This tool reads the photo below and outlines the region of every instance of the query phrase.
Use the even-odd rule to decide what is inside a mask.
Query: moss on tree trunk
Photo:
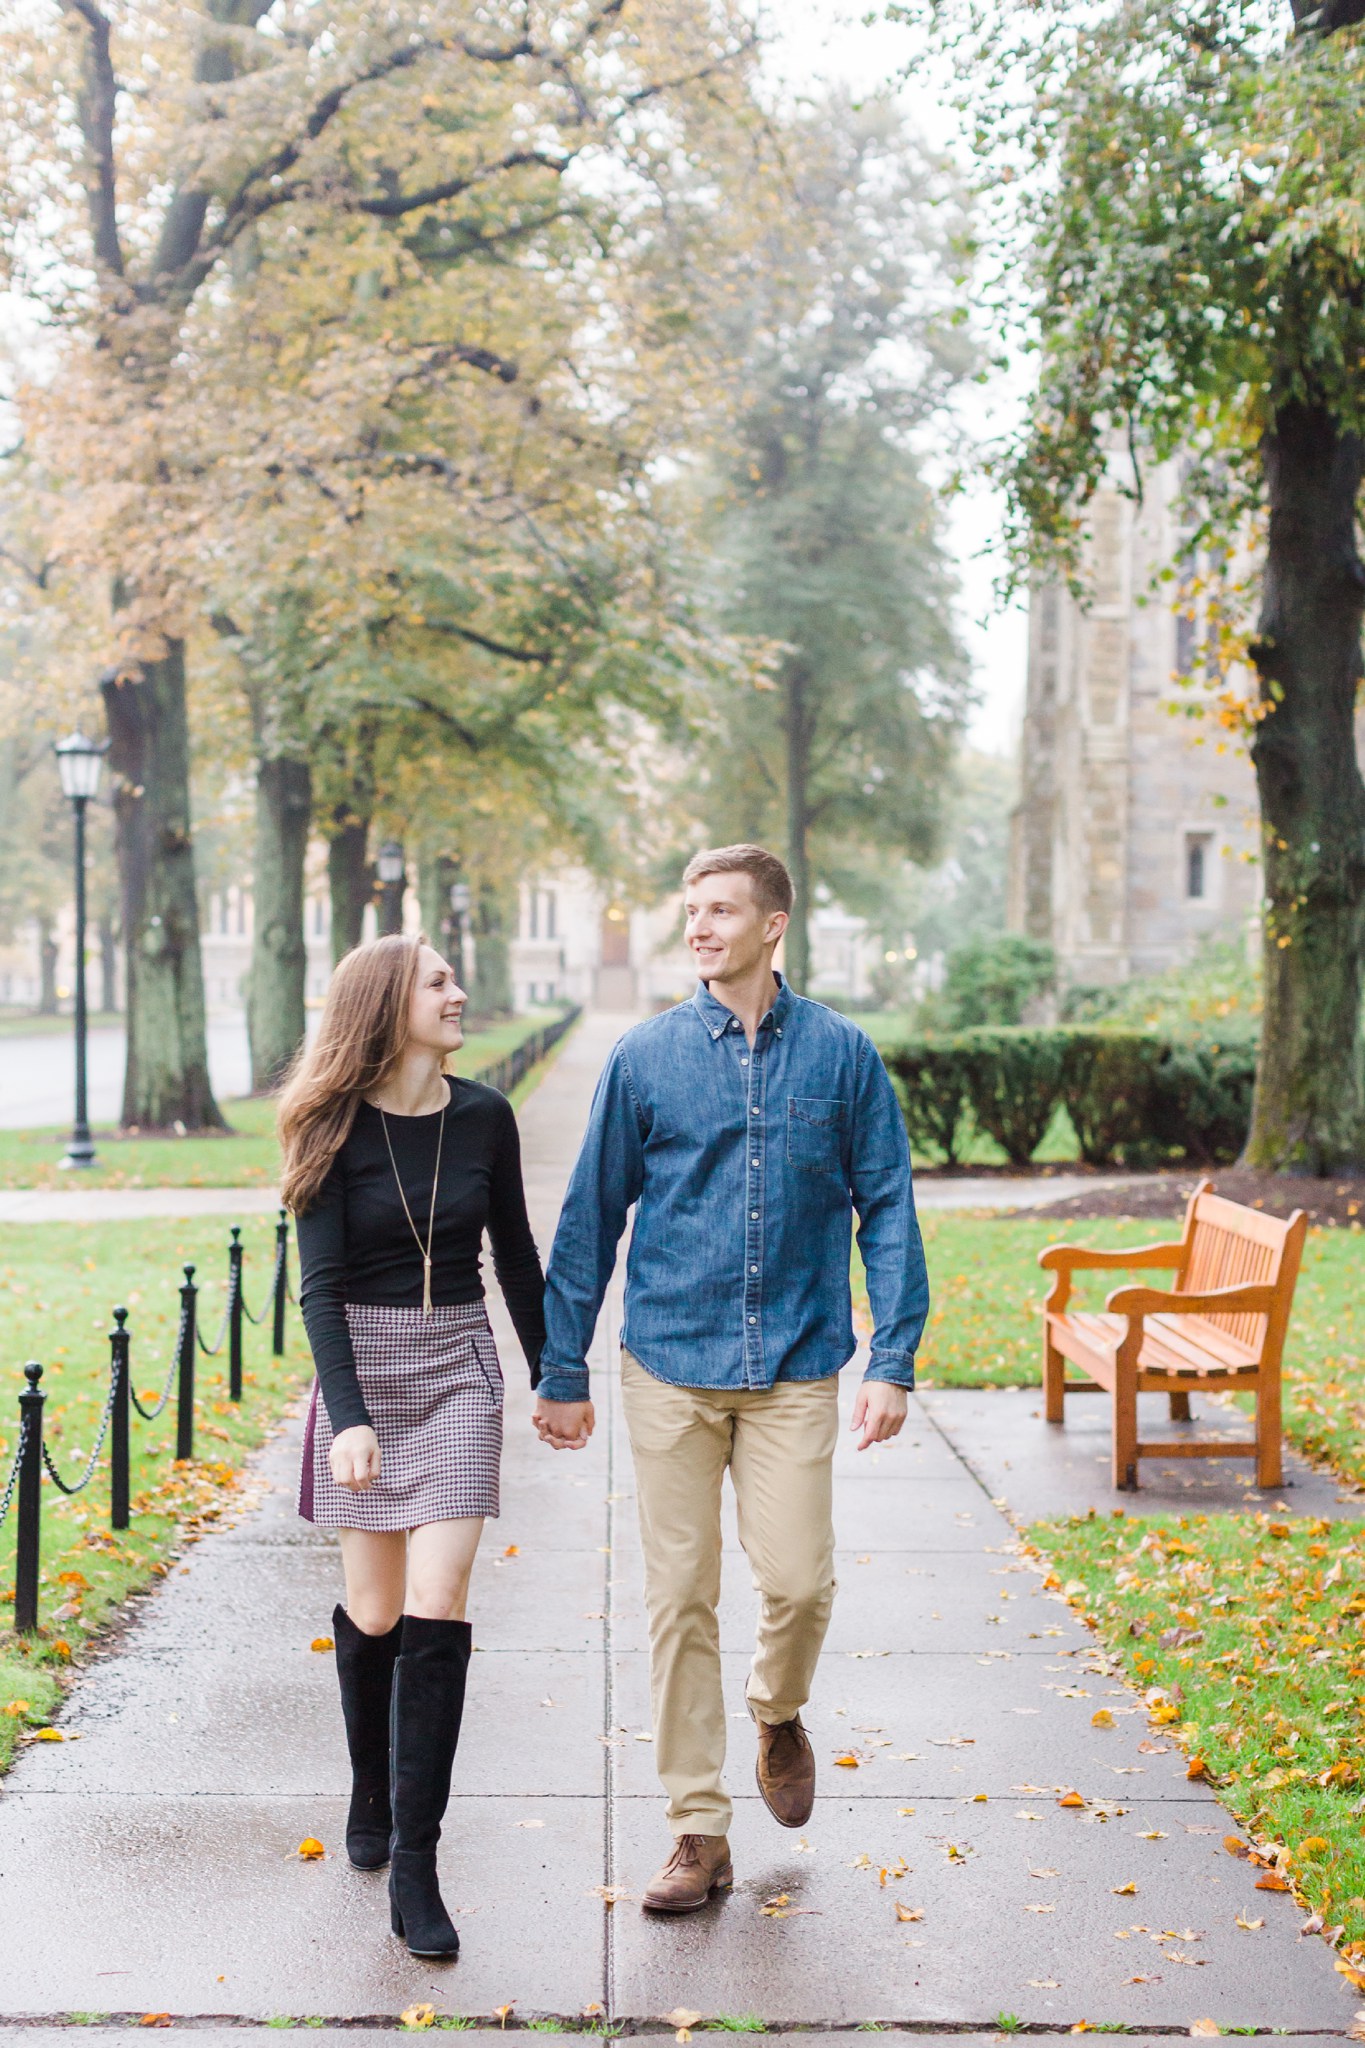
[[[111,674],[101,683],[109,732],[126,971],[127,1047],[122,1122],[146,1130],[182,1125],[188,1130],[225,1127],[210,1084],[189,794],[189,743],[183,642],[171,642],[165,655],[131,675]]]
[[[305,1030],[306,954],[304,931],[304,867],[311,812],[311,775],[307,761],[289,758],[258,760],[253,875],[254,926],[248,1000],[248,1022],[253,1092],[265,1093],[277,1086],[303,1039]]]
[[[1361,1004],[1365,948],[1365,792],[1355,750],[1354,711],[1361,674],[1361,625],[1365,604],[1365,569],[1357,549],[1356,506],[1365,455],[1361,437],[1342,433],[1323,409],[1297,404],[1282,409],[1263,447],[1271,518],[1256,659],[1265,711],[1251,743],[1261,803],[1264,869],[1264,1015],[1247,1164],[1327,1173],[1365,1157],[1365,1090],[1362,1073]]]
[[[474,943],[474,966],[470,1005],[480,1020],[509,1016],[513,1006],[510,943],[516,915],[516,887],[485,885],[477,891],[473,915]]]

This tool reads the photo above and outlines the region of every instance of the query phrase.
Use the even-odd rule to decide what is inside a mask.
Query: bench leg
[[[1136,1374],[1124,1373],[1121,1363],[1115,1379],[1113,1401],[1112,1484],[1118,1490],[1138,1490],[1137,1418],[1137,1397]]]
[[[1281,1395],[1281,1384],[1277,1373],[1272,1383],[1263,1378],[1257,1388],[1256,1407],[1257,1484],[1260,1489],[1278,1489],[1283,1483]]]
[[[1050,1327],[1045,1315],[1044,1326],[1044,1387],[1046,1420],[1051,1423],[1064,1423],[1065,1371],[1065,1359],[1051,1342]]]
[[[1172,1392],[1169,1397],[1170,1417],[1173,1421],[1191,1421],[1190,1395],[1186,1392]]]

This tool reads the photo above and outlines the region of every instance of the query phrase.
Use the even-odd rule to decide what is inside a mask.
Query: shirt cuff
[[[912,1391],[915,1385],[915,1362],[913,1354],[901,1354],[873,1351],[870,1363],[863,1376],[865,1381],[880,1381],[901,1386]]]
[[[542,1361],[536,1392],[540,1399],[554,1402],[571,1403],[587,1402],[591,1397],[588,1368],[546,1367]]]

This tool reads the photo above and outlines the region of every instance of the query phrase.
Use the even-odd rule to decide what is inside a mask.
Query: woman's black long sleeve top
[[[526,1211],[517,1125],[510,1103],[496,1089],[450,1076],[446,1110],[422,1116],[386,1115],[363,1101],[314,1203],[296,1219],[301,1276],[300,1304],[326,1409],[334,1432],[371,1421],[361,1394],[345,1312],[347,1303],[421,1308],[423,1300],[423,1259],[395,1182],[395,1163],[415,1226],[425,1245],[441,1119],[444,1127],[431,1249],[433,1306],[461,1305],[484,1299],[480,1255],[485,1227],[491,1239],[496,1276],[536,1384],[544,1338],[542,1268]]]

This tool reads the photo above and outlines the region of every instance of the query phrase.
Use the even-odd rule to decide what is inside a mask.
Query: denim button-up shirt
[[[548,1271],[539,1394],[557,1402],[588,1399],[586,1357],[630,1207],[638,1204],[628,1257],[623,1343],[652,1374],[674,1384],[700,1388],[765,1389],[779,1379],[815,1379],[835,1374],[855,1351],[849,1290],[853,1211],[875,1327],[868,1377],[913,1387],[915,1354],[928,1308],[928,1286],[904,1125],[891,1083],[872,1042],[856,1023],[780,984],[751,1048],[739,1020],[700,984],[693,999],[633,1028],[618,1042],[599,1081],[581,1150],[565,1196]]]

